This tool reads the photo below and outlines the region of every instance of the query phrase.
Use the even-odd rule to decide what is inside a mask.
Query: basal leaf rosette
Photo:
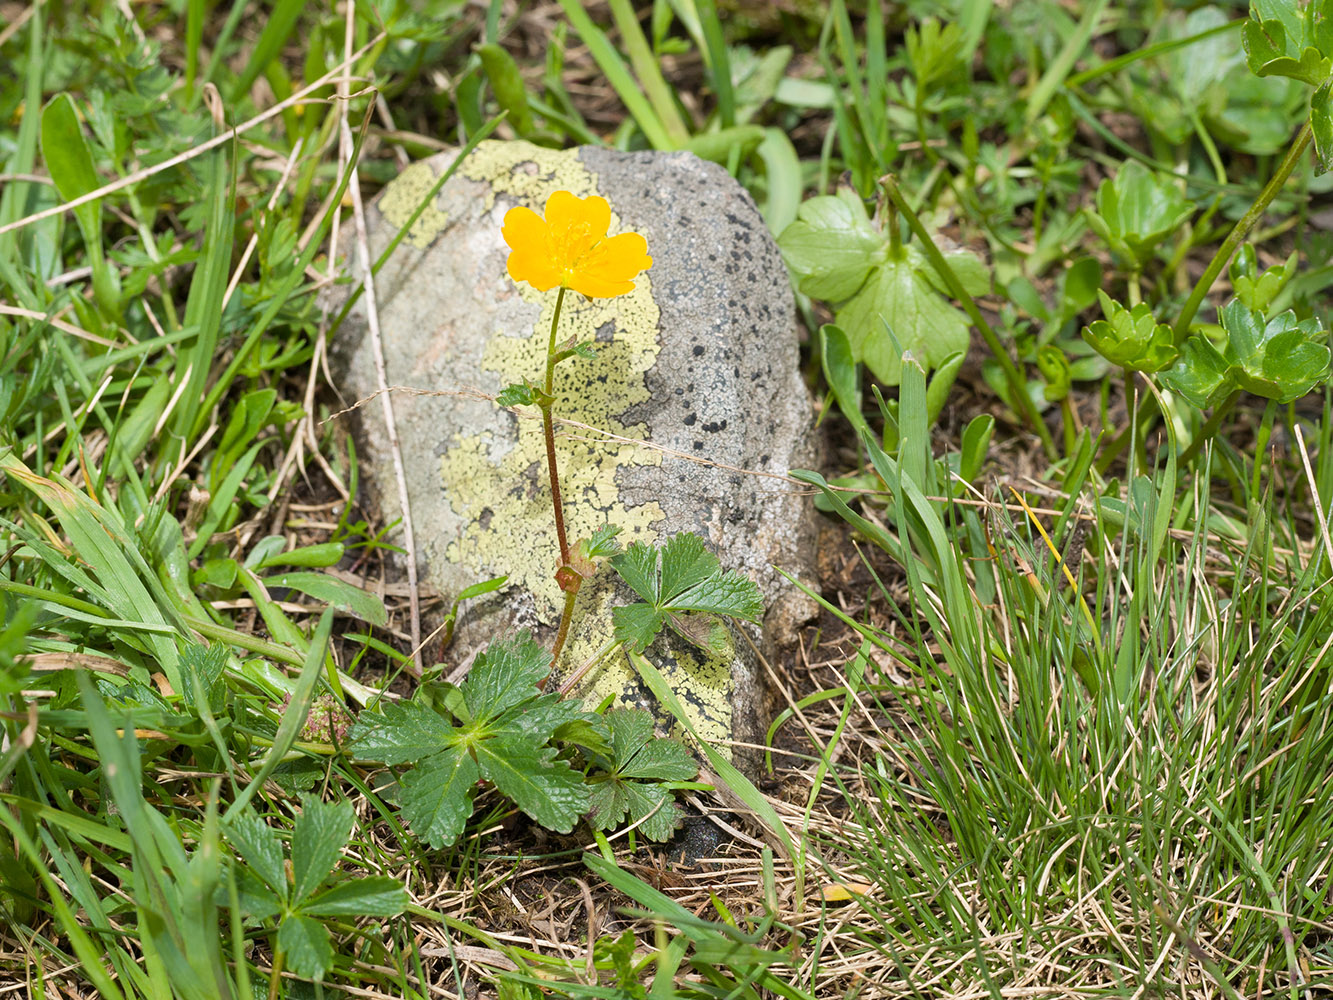
[[[1251,310],[1235,299],[1221,310],[1219,318],[1229,337],[1220,349],[1200,334],[1187,339],[1174,366],[1161,374],[1162,382],[1200,407],[1215,406],[1237,389],[1285,404],[1305,395],[1329,376],[1330,356],[1326,333],[1314,319],[1298,320],[1291,310],[1266,321],[1261,313]]]

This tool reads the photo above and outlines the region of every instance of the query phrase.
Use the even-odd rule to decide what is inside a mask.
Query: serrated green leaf
[[[611,565],[626,583],[645,601],[655,605],[659,600],[658,570],[659,554],[657,549],[642,542],[637,541],[631,543],[625,551],[611,559]]]
[[[351,802],[345,800],[337,803],[326,803],[312,797],[307,797],[293,827],[291,853],[293,876],[292,901],[296,905],[316,891],[333,870],[352,830],[354,818]]]
[[[597,830],[609,830],[621,825],[628,808],[628,797],[623,783],[615,780],[591,782],[589,806],[587,817],[590,824]]]
[[[465,700],[474,720],[479,722],[495,718],[510,707],[538,695],[537,685],[550,673],[551,653],[533,641],[525,629],[511,639],[494,642],[477,657],[471,670],[461,686]]]
[[[706,581],[720,569],[720,563],[716,556],[706,548],[702,539],[698,535],[687,532],[676,535],[669,539],[661,551],[661,581],[659,590],[662,604],[673,605],[681,594]]]
[[[638,824],[637,829],[651,840],[661,842],[670,839],[682,817],[682,813],[669,791],[657,784],[625,783],[622,787],[627,808],[629,826]]]
[[[582,774],[573,770],[567,762],[557,759],[556,750],[522,738],[495,738],[478,743],[474,747],[482,775],[492,782],[528,815],[544,827],[563,833],[569,832],[588,806],[588,794]]]
[[[536,402],[531,386],[527,384],[514,383],[506,386],[497,394],[496,401],[499,406],[510,407],[521,405],[532,405]]]
[[[260,878],[253,869],[244,865],[234,865],[235,870],[238,901],[243,916],[249,919],[259,921],[268,919],[282,912],[286,904]],[[215,895],[217,905],[230,906],[226,884],[220,884]]]
[[[654,739],[642,746],[620,769],[618,773],[622,778],[658,781],[689,781],[698,775],[699,765],[683,745],[674,739]]]
[[[223,825],[224,836],[251,870],[282,900],[288,899],[289,887],[285,869],[282,846],[277,833],[268,827],[261,818],[251,811],[244,811],[235,815]]]
[[[763,613],[762,598],[752,580],[734,571],[723,572],[715,555],[708,551],[699,537],[683,533],[668,541],[661,555],[660,580],[656,549],[635,542],[627,552],[612,559],[612,565],[638,593],[658,595],[647,601],[613,609],[614,634],[617,639],[636,652],[641,652],[669,620],[683,637],[705,648],[717,651],[720,629],[711,623],[705,623],[706,634],[700,634],[679,616],[684,614],[721,615],[757,622]]]
[[[432,847],[439,848],[450,846],[457,841],[472,810],[472,793],[481,775],[476,762],[464,749],[456,748],[431,757],[403,775],[401,801],[402,812],[416,835]]]
[[[1285,404],[1305,395],[1315,386],[1327,378],[1330,358],[1326,334],[1313,319],[1298,321],[1294,313],[1289,310],[1265,322],[1263,315],[1245,307],[1243,303],[1234,300],[1220,311],[1219,317],[1230,338],[1223,354],[1232,365],[1231,371],[1239,388]]]
[[[614,635],[615,639],[637,652],[642,652],[653,640],[665,624],[666,618],[664,613],[646,603],[636,603],[631,605],[614,607],[612,611]]]
[[[287,969],[299,977],[321,981],[333,963],[333,953],[328,932],[320,922],[302,915],[290,915],[283,919],[278,928],[277,945],[284,952]]]
[[[924,255],[913,245],[905,245],[897,259],[885,259],[874,271],[859,293],[840,309],[836,317],[837,325],[846,333],[856,359],[864,363],[883,385],[897,386],[901,377],[902,351],[908,351],[931,368],[936,367],[952,354],[967,350],[970,339],[967,317],[937,292],[927,274],[933,273]],[[900,346],[901,352],[886,333],[886,323]]]
[[[350,733],[351,748],[357,757],[390,765],[413,763],[440,752],[450,745],[456,730],[436,712],[415,702],[385,704],[382,716],[363,711]]]
[[[557,694],[551,693],[518,703],[496,718],[486,728],[496,736],[521,736],[544,742],[550,739],[557,729],[573,721],[590,716],[583,709],[579,700],[562,698]]]
[[[786,227],[778,238],[779,246],[796,279],[797,287],[805,294],[831,302],[839,302],[849,298],[861,287],[882,253],[885,239],[872,225],[861,200],[854,192],[845,191],[837,195],[810,198],[801,204],[795,221]]]
[[[312,916],[365,916],[388,917],[397,915],[405,909],[410,900],[404,887],[399,880],[385,876],[373,876],[340,883],[313,897],[301,906],[302,913]]]
[[[718,614],[758,623],[763,615],[763,602],[753,581],[738,572],[728,570],[700,583],[670,602],[668,610]]]

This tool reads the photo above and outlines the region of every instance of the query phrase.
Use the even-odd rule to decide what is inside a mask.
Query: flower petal
[[[636,284],[632,281],[613,281],[607,280],[596,274],[590,274],[582,271],[574,273],[569,279],[566,286],[591,298],[606,298],[615,297],[632,291]]]
[[[562,271],[554,266],[547,255],[539,248],[533,249],[525,247],[510,254],[507,263],[507,269],[510,276],[515,282],[527,282],[539,291],[546,291],[562,282]]]
[[[594,273],[603,279],[615,281],[626,281],[652,266],[652,257],[646,254],[647,245],[643,235],[633,232],[627,232],[602,241],[580,261],[579,270]]]
[[[540,251],[545,245],[547,225],[538,214],[529,208],[520,206],[511,209],[506,213],[502,229],[502,235],[506,243],[514,250]]]
[[[555,191],[547,200],[545,211],[546,220],[553,237],[581,226],[586,227],[586,231],[595,241],[604,237],[610,225],[610,206],[606,200],[598,196],[580,199],[569,191]]]

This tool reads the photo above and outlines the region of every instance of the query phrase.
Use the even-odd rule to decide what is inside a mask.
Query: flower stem
[[[577,590],[567,590],[564,595],[565,599],[561,618],[551,655],[553,667],[558,662],[570,629],[577,594]]]
[[[553,385],[555,364],[557,329],[566,290],[562,285],[559,291],[554,311],[547,351],[544,390],[544,395],[540,404],[542,412],[549,478],[555,522],[559,545],[561,567],[569,563],[569,549],[564,521],[555,448],[553,418]]]
[[[1235,225],[1215,254],[1191,292],[1173,328],[1174,341],[1178,346],[1188,334],[1190,325],[1199,307],[1216,279],[1245,238],[1264,215],[1268,207],[1283,187],[1308,147],[1312,139],[1312,128],[1308,120],[1289,149],[1277,170],[1262,190],[1252,205]]]

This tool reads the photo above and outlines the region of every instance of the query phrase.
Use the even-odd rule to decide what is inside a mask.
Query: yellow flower
[[[515,207],[506,213],[501,234],[512,251],[508,259],[508,273],[517,282],[525,281],[541,292],[559,286],[593,297],[612,297],[630,292],[635,286],[633,278],[653,265],[643,236],[632,231],[607,238],[611,210],[606,200],[595,195],[582,200],[568,191],[557,191],[550,196],[545,207],[545,219],[526,207]]]

